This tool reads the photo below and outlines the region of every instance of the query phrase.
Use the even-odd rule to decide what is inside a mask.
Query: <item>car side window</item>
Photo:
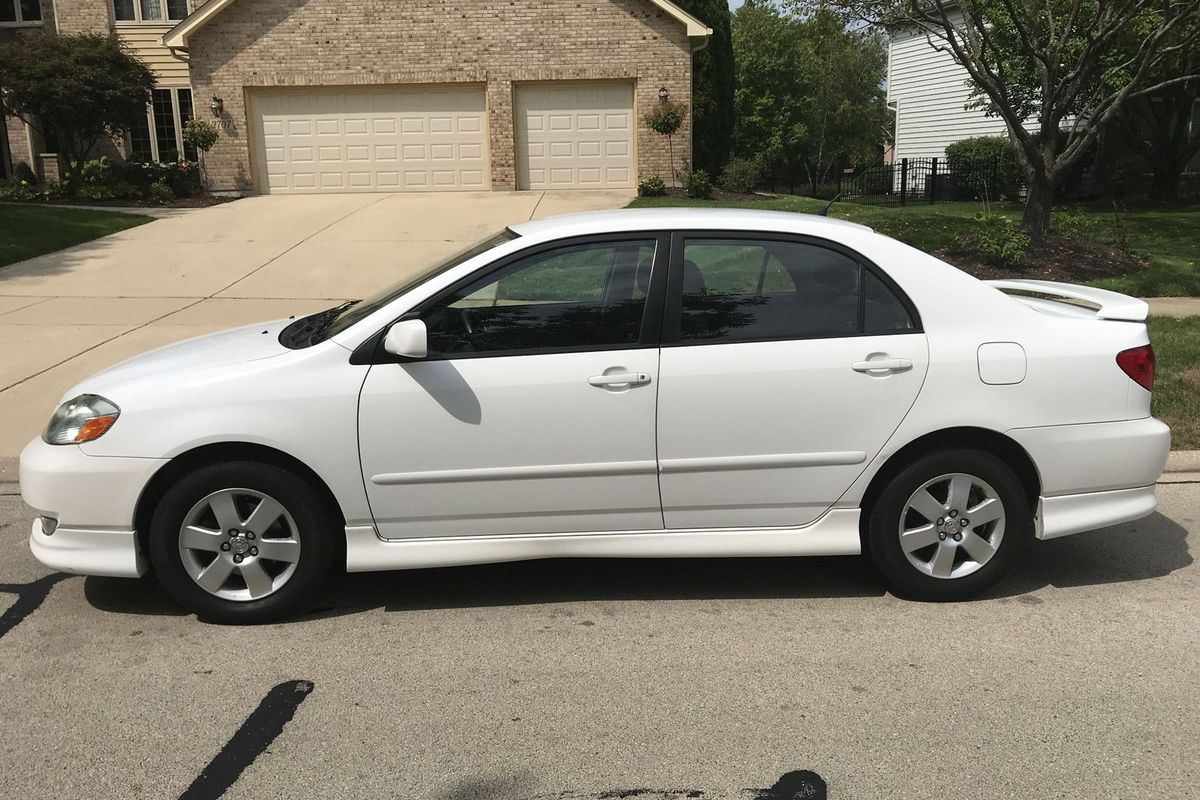
[[[652,239],[573,245],[530,255],[461,288],[422,315],[427,327],[430,354],[454,357],[475,354],[512,355],[526,353],[629,346],[638,343],[656,242]]]
[[[914,329],[912,320],[902,303],[878,278],[849,256],[815,244],[777,240],[694,238],[684,240],[680,292],[680,341],[753,341],[833,337]],[[863,305],[871,310],[865,315],[859,311]]]

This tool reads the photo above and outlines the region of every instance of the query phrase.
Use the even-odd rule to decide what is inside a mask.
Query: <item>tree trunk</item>
[[[1034,241],[1042,240],[1049,231],[1051,210],[1053,206],[1055,190],[1054,182],[1045,176],[1036,175],[1028,178],[1027,194],[1022,219],[1022,227],[1026,234]]]
[[[1173,162],[1157,161],[1153,166],[1153,173],[1148,195],[1151,201],[1175,205],[1179,202],[1179,187],[1183,168]]]

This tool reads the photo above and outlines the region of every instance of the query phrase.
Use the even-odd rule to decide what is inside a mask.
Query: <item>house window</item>
[[[0,25],[7,24],[13,25],[26,24],[41,24],[42,18],[40,0],[0,0]]]
[[[187,16],[187,5],[186,0],[113,0],[114,19],[123,22],[139,22],[156,23],[181,20]]]
[[[193,110],[191,89],[186,88],[157,88],[152,91],[152,98],[145,117],[139,119],[129,132],[129,157],[136,161],[175,161],[181,157],[194,161],[198,157],[195,149],[182,141],[182,127],[192,118]]]

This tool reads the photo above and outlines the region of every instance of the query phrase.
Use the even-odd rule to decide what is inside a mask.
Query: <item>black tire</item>
[[[257,624],[278,621],[296,613],[312,600],[326,579],[338,551],[335,542],[338,524],[320,501],[312,486],[303,478],[285,469],[269,464],[250,460],[207,465],[184,476],[164,494],[153,515],[149,535],[149,558],[160,584],[174,600],[203,620],[227,624]],[[186,569],[180,551],[180,533],[185,517],[196,504],[213,493],[233,488],[254,490],[275,499],[295,523],[294,537],[300,541],[300,554],[290,578],[273,593],[259,599],[231,600],[211,594],[196,583]]]
[[[866,554],[883,579],[895,593],[914,599],[939,602],[965,600],[974,597],[993,585],[1001,578],[1033,536],[1033,517],[1026,491],[1013,470],[1001,459],[989,453],[967,449],[957,449],[933,453],[920,457],[893,477],[882,490],[869,512],[863,544]],[[973,572],[959,577],[942,578],[927,574],[910,562],[901,545],[900,526],[910,498],[927,482],[954,472],[974,476],[991,485],[1003,506],[1005,528],[993,555]],[[961,559],[969,556],[965,552],[955,557]]]

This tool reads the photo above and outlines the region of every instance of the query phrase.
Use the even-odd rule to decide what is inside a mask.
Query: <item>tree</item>
[[[968,74],[979,105],[1005,123],[1025,179],[1028,194],[1021,225],[1034,240],[1047,234],[1055,190],[1092,148],[1103,130],[1115,121],[1133,100],[1191,80],[1196,74],[1163,77],[1168,61],[1195,48],[1200,41],[1200,3],[1195,0],[842,0],[864,19],[890,26],[924,32],[933,47],[950,55]]]
[[[883,130],[888,116],[882,86],[886,68],[886,45],[878,31],[847,26],[847,16],[824,6],[793,5],[791,11],[782,11],[773,4],[749,1],[734,15],[734,36],[737,71],[735,147],[738,153],[803,171],[812,193],[844,163],[874,159],[880,150]]]
[[[719,174],[729,157],[734,126],[734,60],[730,13],[727,0],[677,0],[677,4],[714,30],[706,46],[693,55],[693,89],[692,93],[693,137],[693,159],[695,167],[703,169],[714,175]]]
[[[1173,83],[1134,99],[1121,117],[1120,128],[1126,142],[1141,155],[1151,170],[1152,177],[1148,195],[1151,200],[1167,203],[1178,203],[1180,179],[1188,163],[1200,150],[1200,132],[1192,124],[1196,104],[1200,101],[1200,78]],[[1157,83],[1200,73],[1200,47],[1193,46],[1190,50],[1176,52],[1164,60],[1159,72],[1154,76]],[[1184,28],[1179,35],[1187,37],[1188,31]],[[1193,21],[1192,26],[1199,25],[1200,21]]]
[[[0,46],[0,101],[6,114],[20,118],[44,136],[48,134],[57,140],[60,153],[65,156],[67,193],[75,195],[80,183],[82,166],[103,138],[124,134],[137,119],[144,117],[155,81],[152,72],[144,63],[126,52],[115,37],[90,34],[51,36],[42,34],[23,38]]]
[[[684,103],[665,100],[644,115],[643,121],[652,131],[667,137],[668,141],[670,166],[673,185],[678,185],[678,180],[676,166],[673,153],[673,137],[680,129],[688,114],[688,106]]]

